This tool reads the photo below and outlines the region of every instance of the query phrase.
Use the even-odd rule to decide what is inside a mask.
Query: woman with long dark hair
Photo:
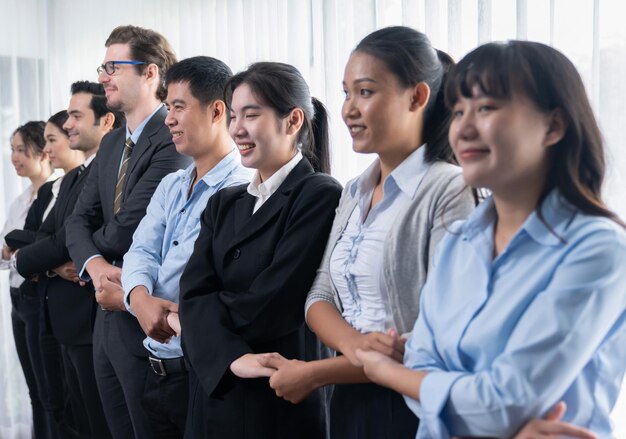
[[[454,113],[449,138],[469,186],[488,188],[492,194],[465,222],[454,225],[442,241],[422,294],[420,314],[406,347],[404,365],[375,349],[356,352],[371,380],[405,394],[408,406],[422,419],[417,438],[458,436],[513,437],[528,420],[541,417],[561,401],[568,406],[562,420],[573,425],[565,434],[590,438],[587,428],[602,437],[611,437],[610,411],[615,403],[626,365],[626,270],[622,267],[626,256],[626,234],[623,223],[602,203],[601,188],[605,170],[603,142],[580,76],[571,62],[561,52],[540,43],[515,41],[483,45],[466,56],[452,71],[446,86],[446,98]],[[544,432],[532,437],[553,437]]]
[[[240,152],[243,165],[257,170],[251,183],[224,189],[212,196],[201,219],[201,229],[180,284],[180,317],[183,345],[191,366],[190,377],[191,392],[186,437],[272,438],[277,437],[317,438],[324,434],[325,422],[323,402],[320,395],[313,394],[299,405],[294,405],[276,396],[266,383],[273,370],[260,366],[255,354],[276,351],[288,357],[309,360],[318,358],[319,347],[315,336],[306,329],[302,309],[323,252],[341,190],[340,185],[326,174],[329,170],[327,116],[324,106],[311,96],[307,85],[299,71],[288,64],[263,62],[255,64],[231,78],[226,88],[226,101],[230,111],[230,132]]]
[[[408,333],[417,318],[420,288],[425,281],[435,247],[449,225],[468,215],[474,205],[470,190],[465,188],[447,139],[447,132],[451,113],[444,104],[442,87],[448,70],[453,63],[448,55],[435,49],[424,34],[406,27],[397,26],[378,30],[365,37],[355,48],[346,65],[343,84],[346,97],[342,109],[342,115],[353,139],[353,149],[360,153],[376,154],[376,159],[366,171],[346,185],[339,206],[324,258],[306,304],[306,321],[324,343],[343,355],[309,363],[290,361],[273,354],[260,358],[264,365],[278,369],[269,381],[278,394],[296,403],[316,387],[335,383],[330,402],[330,430],[332,438],[397,438],[414,437],[418,420],[406,406],[400,394],[369,382],[355,353],[357,349],[375,346],[401,360],[404,346],[394,333]]]

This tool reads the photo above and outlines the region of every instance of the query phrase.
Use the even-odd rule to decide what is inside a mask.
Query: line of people
[[[35,437],[194,438],[311,438],[582,437],[611,437],[610,412],[617,398],[626,363],[626,271],[619,265],[626,253],[625,224],[603,204],[600,193],[604,171],[603,142],[580,78],[573,64],[557,50],[538,43],[515,41],[482,45],[456,63],[418,31],[397,25],[367,35],[353,51],[345,67],[343,116],[356,152],[377,155],[371,166],[343,188],[330,175],[328,115],[293,65],[261,61],[234,75],[222,61],[201,55],[178,62],[167,40],[155,31],[123,25],[109,35],[97,83],[74,82],[68,110],[53,115],[46,125],[32,121],[17,129],[11,139],[12,159],[18,173],[33,183],[11,206],[4,230],[3,260],[11,272],[13,332],[32,401]],[[62,179],[52,173],[52,167],[64,170]]]

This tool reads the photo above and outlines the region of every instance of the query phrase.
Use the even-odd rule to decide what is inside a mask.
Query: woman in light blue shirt
[[[371,380],[405,394],[408,406],[422,419],[417,438],[445,438],[450,436],[513,437],[530,419],[542,417],[562,400],[567,406],[563,421],[595,432],[599,437],[611,437],[609,414],[616,400],[626,364],[626,237],[623,223],[603,204],[600,193],[604,172],[603,142],[581,79],[573,64],[562,53],[539,43],[516,41],[483,45],[466,56],[451,73],[445,95],[454,112],[449,137],[468,185],[491,189],[492,195],[465,222],[454,224],[439,247],[421,296],[420,314],[406,347],[403,366],[394,359],[371,349],[357,352]],[[589,437],[585,430],[573,428],[569,435]],[[537,437],[552,437],[535,432]]]

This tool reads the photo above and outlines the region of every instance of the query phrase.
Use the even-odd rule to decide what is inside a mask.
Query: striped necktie
[[[77,175],[78,173],[78,177],[79,176],[84,172],[86,168],[84,164],[81,164],[79,168]]]
[[[134,145],[134,143],[129,136],[125,143],[125,146],[123,152],[122,163],[115,188],[115,194],[113,210],[114,214],[118,213],[121,207],[122,201],[123,191],[126,174],[129,162]]]

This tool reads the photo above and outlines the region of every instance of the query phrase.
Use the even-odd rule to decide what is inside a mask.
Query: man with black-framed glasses
[[[127,123],[125,127],[115,130],[103,138],[99,153],[74,210],[67,222],[67,246],[82,281],[92,281],[100,308],[97,312],[93,340],[94,364],[97,382],[105,413],[112,435],[116,438],[153,438],[148,418],[141,404],[146,376],[147,353],[142,344],[144,334],[134,317],[126,312],[123,303],[123,296],[104,292],[102,285],[107,280],[120,283],[122,260],[132,241],[132,236],[143,215],[154,191],[164,175],[187,166],[188,159],[177,153],[170,133],[164,123],[167,112],[162,103],[166,93],[163,83],[163,75],[176,59],[167,40],[157,32],[133,26],[121,26],[113,30],[105,44],[107,48],[103,64],[98,68],[98,81],[104,85],[108,108],[125,113]]]

